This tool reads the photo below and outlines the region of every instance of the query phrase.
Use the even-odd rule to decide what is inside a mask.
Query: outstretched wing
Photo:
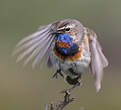
[[[41,27],[38,31],[27,37],[26,37],[19,42],[16,46],[15,50],[13,54],[15,54],[20,53],[18,57],[17,58],[17,62],[18,62],[24,58],[26,56],[28,56],[26,60],[24,62],[25,66],[31,59],[35,58],[32,64],[32,67],[35,67],[40,61],[43,57],[44,56],[43,64],[46,64],[48,61],[48,63],[50,62],[49,59],[50,61],[49,57],[51,45],[54,40],[54,36],[52,34],[52,24],[49,24],[49,25]]]
[[[103,74],[103,69],[108,66],[108,62],[102,51],[102,49],[97,39],[97,36],[93,31],[89,30],[88,29],[89,33],[89,45],[91,53],[91,66],[90,64],[91,71],[95,79],[95,84],[97,91],[99,91],[101,87],[101,82]]]

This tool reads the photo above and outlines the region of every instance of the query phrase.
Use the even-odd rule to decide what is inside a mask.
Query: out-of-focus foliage
[[[86,26],[92,29],[96,32],[101,43],[103,48],[103,50],[108,59],[110,63],[109,68],[105,71],[102,90],[97,94],[94,87],[93,82],[91,75],[87,72],[84,76],[83,81],[84,84],[82,88],[76,88],[73,92],[73,97],[77,97],[77,101],[68,106],[65,110],[80,110],[81,107],[83,107],[87,110],[121,110],[121,58],[120,60],[121,53],[120,49],[121,49],[121,0],[0,0],[0,110],[43,110],[44,104],[57,99],[59,95],[62,95],[58,92],[67,87],[69,87],[67,83],[66,85],[61,77],[59,80],[51,80],[52,73],[56,70],[49,70],[46,68],[41,69],[39,66],[34,70],[31,69],[31,65],[27,65],[24,69],[21,63],[16,64],[15,59],[17,57],[11,57],[11,54],[16,44],[19,40],[35,31],[40,25],[44,25],[54,21],[63,19],[68,18],[72,18],[77,19],[81,22]]]

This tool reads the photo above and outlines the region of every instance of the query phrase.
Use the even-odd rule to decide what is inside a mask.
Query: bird
[[[79,85],[82,79],[82,76],[85,71],[89,69],[94,79],[95,85],[97,92],[101,89],[101,85],[103,74],[103,72],[104,68],[108,66],[108,61],[106,57],[105,57],[100,44],[97,38],[97,36],[95,32],[87,27],[83,26],[83,24],[79,21],[75,19],[68,18],[68,19],[61,20],[59,21],[55,21],[47,25],[43,26],[42,26],[34,33],[24,38],[20,41],[19,41],[14,50],[13,55],[18,54],[16,62],[17,61],[18,62],[24,59],[24,65],[28,64],[29,61],[33,59],[32,66],[33,68],[37,67],[35,66],[40,63],[41,60],[41,64],[42,68],[45,64],[48,68],[56,68],[56,72],[54,73],[53,77],[57,77],[59,73],[69,85],[73,85],[71,89]]]

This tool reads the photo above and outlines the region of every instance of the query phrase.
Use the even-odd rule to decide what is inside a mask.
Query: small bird
[[[68,84],[73,85],[72,88],[73,88],[80,84],[82,75],[85,71],[86,69],[90,69],[95,81],[95,86],[97,91],[99,91],[101,87],[101,82],[103,73],[103,69],[108,66],[108,62],[102,51],[102,49],[97,39],[97,37],[96,33],[92,30],[88,28],[83,26],[78,20],[72,19],[65,19],[63,20],[54,22],[49,24],[45,26],[40,27],[38,31],[29,36],[26,37],[19,42],[16,46],[14,53],[15,54],[19,53],[18,57],[17,58],[17,63],[25,57],[27,59],[23,62],[25,66],[30,60],[34,59],[32,63],[33,68],[42,60],[41,66],[46,65],[50,68],[54,66],[57,70],[53,76],[53,77],[57,77],[59,73],[62,76]]]

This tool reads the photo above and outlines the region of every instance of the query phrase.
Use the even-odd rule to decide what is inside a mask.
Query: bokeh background
[[[69,87],[69,85],[65,83],[62,78],[57,79],[52,79],[52,74],[56,71],[53,69],[50,70],[46,68],[41,69],[39,66],[33,70],[30,64],[23,68],[22,62],[16,64],[16,56],[12,58],[11,54],[17,42],[24,37],[36,31],[39,25],[44,25],[54,21],[63,19],[68,18],[73,18],[78,20],[88,27],[92,29],[97,33],[99,41],[101,42],[104,52],[109,61],[109,67],[105,71],[102,86],[102,90],[97,94],[94,87],[94,82],[92,76],[88,72],[84,74],[83,79],[83,88],[76,88],[73,92],[72,97],[76,97],[77,101],[74,102],[64,109],[67,110],[80,110],[82,107],[85,110],[121,110],[121,0],[0,0],[0,110],[44,110],[44,106],[45,104],[55,100],[62,99],[63,95],[58,93],[63,89]]]

